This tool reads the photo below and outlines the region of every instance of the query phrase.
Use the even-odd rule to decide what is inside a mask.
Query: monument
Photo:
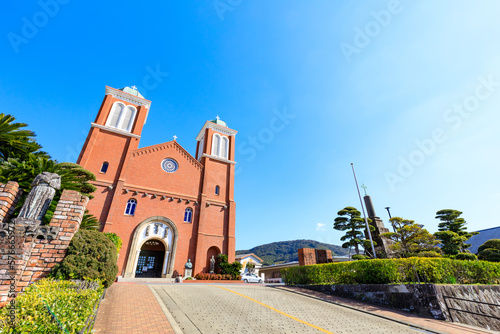
[[[188,259],[188,261],[185,265],[185,273],[184,278],[192,277],[192,264],[190,259]]]
[[[370,225],[374,226],[376,230],[371,231],[372,239],[376,243],[375,248],[375,252],[377,253],[377,257],[391,257],[393,253],[389,246],[393,243],[390,239],[381,236],[381,234],[389,232],[389,230],[385,227],[383,222],[380,218],[376,216],[373,204],[370,196],[366,192],[366,186],[361,185],[365,192],[365,196],[363,197],[368,217],[371,221]],[[367,240],[369,235],[366,235]]]

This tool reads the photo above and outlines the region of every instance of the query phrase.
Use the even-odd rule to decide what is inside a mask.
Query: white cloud
[[[316,231],[326,231],[325,225],[327,224],[321,223],[317,223],[316,226]]]

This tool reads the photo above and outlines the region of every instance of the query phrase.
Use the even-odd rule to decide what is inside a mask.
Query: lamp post
[[[390,207],[385,207],[385,208],[388,212],[389,218],[391,219],[392,217],[390,211]],[[396,233],[396,227],[395,229],[394,224],[393,226],[391,221],[391,224],[395,233]]]
[[[359,188],[356,176],[354,169],[353,163],[351,163],[353,173],[359,198],[363,213],[366,227],[367,231],[369,237],[374,258],[377,258],[372,238],[370,229],[363,204]]]

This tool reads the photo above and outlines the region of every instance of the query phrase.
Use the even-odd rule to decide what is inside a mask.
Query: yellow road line
[[[318,330],[325,333],[334,334],[334,333],[309,323],[297,318],[290,315],[272,307],[252,298],[226,288],[218,286],[212,286],[214,287],[222,289],[233,293],[237,295],[241,296],[259,304],[268,308],[278,313],[288,317],[298,322],[302,323]]]

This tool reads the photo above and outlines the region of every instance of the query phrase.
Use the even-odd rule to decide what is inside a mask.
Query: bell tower
[[[206,122],[196,138],[197,142],[197,148],[196,157],[204,167],[201,186],[200,221],[198,232],[196,263],[196,270],[203,266],[207,260],[207,256],[205,252],[206,245],[215,244],[221,244],[222,248],[218,252],[228,255],[229,262],[233,262],[235,255],[235,205],[234,198],[235,144],[235,136],[238,132],[229,128],[226,123],[217,116],[217,118]],[[223,240],[215,240],[222,237]]]
[[[130,151],[138,148],[142,130],[147,118],[151,102],[145,99],[134,86],[117,89],[106,86],[104,99],[95,120],[92,125],[77,162],[84,168],[92,172],[96,177],[94,184],[98,189],[95,193],[95,198],[89,202],[88,208],[102,223],[106,221],[109,205],[104,205],[111,201],[125,163]]]

